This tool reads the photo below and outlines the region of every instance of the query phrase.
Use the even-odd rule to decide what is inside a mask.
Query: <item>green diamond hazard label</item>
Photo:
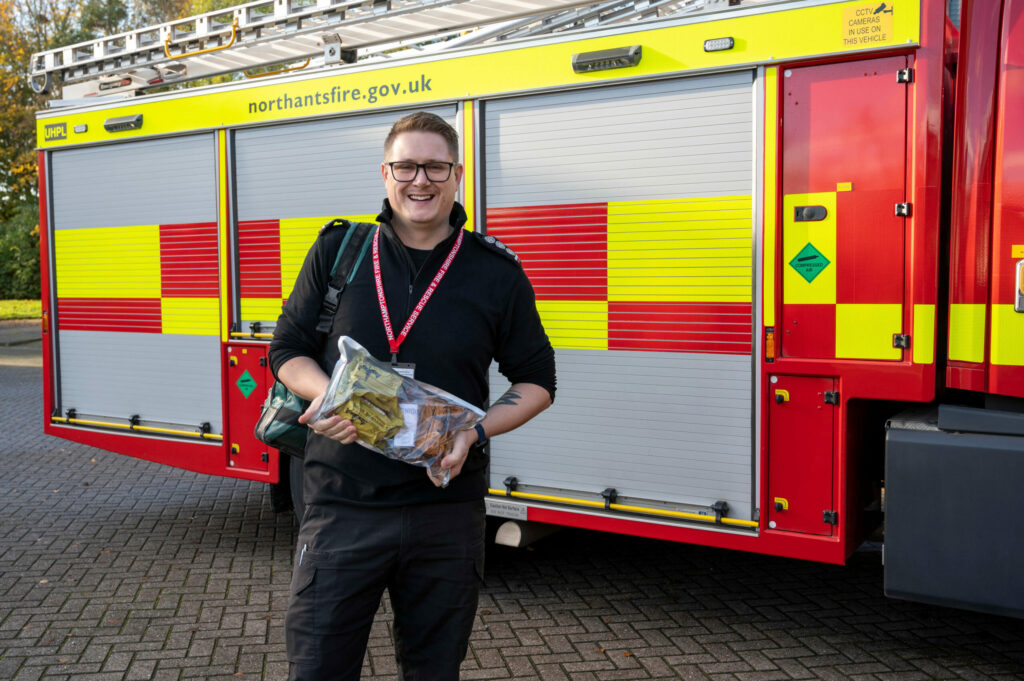
[[[809,242],[789,263],[809,284],[831,263],[828,259]]]
[[[240,389],[245,398],[248,398],[252,392],[256,389],[257,385],[255,380],[246,369],[236,382],[236,386]]]

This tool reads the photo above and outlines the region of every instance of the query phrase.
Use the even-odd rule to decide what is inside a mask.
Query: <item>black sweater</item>
[[[554,353],[539,319],[531,283],[511,252],[476,233],[465,233],[457,256],[400,348],[398,361],[416,364],[415,378],[443,389],[479,407],[487,408],[489,366],[493,358],[504,376],[512,383],[527,382],[546,388],[554,397],[555,385]],[[381,361],[390,361],[390,352],[376,293],[371,252],[367,254],[341,299],[327,342],[315,330],[329,273],[347,228],[338,227],[322,231],[308,254],[277,324],[270,348],[270,361],[275,377],[280,366],[295,356],[312,356],[329,376],[339,356],[337,341],[342,334],[352,337]],[[311,504],[341,503],[386,506],[480,499],[487,493],[487,457],[481,448],[473,447],[461,473],[443,490],[431,484],[424,469],[385,457],[356,444],[344,445],[310,432],[305,457],[304,500]],[[390,227],[391,209],[386,199],[381,215],[380,258],[383,284],[394,334],[398,334],[453,246],[457,230],[432,251],[418,274],[409,253]],[[449,222],[460,229],[466,220],[465,211],[456,202]]]

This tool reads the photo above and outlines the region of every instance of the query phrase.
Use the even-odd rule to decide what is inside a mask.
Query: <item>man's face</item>
[[[399,134],[393,141],[390,152],[381,167],[388,198],[393,209],[396,226],[417,229],[434,229],[446,226],[463,173],[462,164],[456,164],[447,180],[439,182],[429,179],[425,168],[418,168],[412,181],[398,182],[393,175],[387,162],[405,162],[417,164],[426,164],[432,162],[456,162],[451,156],[447,144],[441,135],[431,132],[413,131]]]

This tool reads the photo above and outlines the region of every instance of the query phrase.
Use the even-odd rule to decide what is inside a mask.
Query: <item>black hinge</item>
[[[833,510],[824,510],[823,513],[823,522],[832,525],[838,525],[838,512]]]
[[[912,211],[912,203],[896,203],[895,206],[895,215],[899,217],[911,217]]]
[[[897,83],[914,83],[914,69],[909,67],[897,71]]]
[[[259,360],[259,364],[262,368],[267,366],[267,358],[265,357],[260,357]]]
[[[824,404],[839,405],[839,391],[826,391],[824,394]]]
[[[269,462],[269,454],[266,452],[262,452],[261,455],[261,461],[265,463]]]
[[[893,334],[893,348],[909,349],[911,344],[911,339],[910,335],[906,334]]]

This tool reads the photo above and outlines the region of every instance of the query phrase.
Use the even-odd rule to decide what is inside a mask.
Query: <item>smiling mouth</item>
[[[408,199],[415,202],[427,202],[433,199],[435,197],[432,195],[407,195]]]

